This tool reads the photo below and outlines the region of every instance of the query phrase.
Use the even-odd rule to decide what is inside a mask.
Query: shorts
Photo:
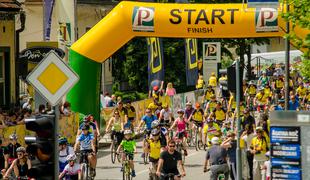
[[[149,162],[156,163],[158,163],[159,159],[155,159],[151,157],[149,157]]]
[[[74,175],[67,175],[65,176],[65,180],[78,180],[78,174]]]
[[[222,127],[222,126],[225,120],[218,120],[214,121],[220,126],[218,127]]]
[[[88,149],[86,150],[81,150],[80,153],[81,153],[80,160],[79,164],[80,162],[80,164],[84,162],[87,162],[88,160],[87,156],[89,156],[87,155],[93,152],[92,149]]]
[[[113,130],[111,133],[111,140],[114,140],[114,136],[116,138],[117,142],[117,144],[120,144],[124,136],[122,132],[118,132]]]
[[[201,127],[202,128],[203,127],[203,123],[204,122],[200,121],[193,120],[193,121],[197,127]]]
[[[126,156],[127,156],[128,160],[133,160],[134,158],[134,154],[129,152],[125,152]]]
[[[179,139],[183,139],[183,137],[186,137],[187,139],[188,135],[186,131],[182,131],[184,132],[177,132],[176,137]]]
[[[176,171],[166,172],[161,172],[162,176],[161,174],[160,180],[169,180],[169,177],[165,177],[165,175],[169,174],[170,174],[170,173],[175,175],[173,176],[180,176],[180,174],[178,170],[174,170]]]
[[[160,123],[162,126],[170,126],[170,120],[166,120],[162,119],[161,118]]]
[[[164,147],[168,146],[167,145],[166,137],[161,135],[160,138],[161,149],[163,147]]]
[[[280,94],[281,93],[281,89],[276,88],[275,91],[276,94]]]

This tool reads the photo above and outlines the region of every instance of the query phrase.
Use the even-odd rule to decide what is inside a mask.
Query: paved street
[[[99,150],[97,169],[97,174],[96,179],[101,180],[122,180],[122,175],[120,171],[121,163],[111,164],[110,152],[109,148],[104,148]],[[203,162],[204,164],[205,151],[202,150],[198,152],[193,148],[189,148],[189,154],[186,158],[185,167],[187,175],[183,180],[193,180],[191,179],[200,180],[204,180],[209,179],[208,173],[203,173]],[[141,157],[142,149],[142,144],[140,141],[137,145],[137,149],[138,153],[135,157],[136,178],[133,179],[137,180],[148,180],[148,165],[144,165]]]

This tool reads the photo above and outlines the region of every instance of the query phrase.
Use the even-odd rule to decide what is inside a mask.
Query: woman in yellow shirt
[[[158,162],[160,157],[160,153],[161,145],[159,138],[160,134],[160,130],[156,129],[154,129],[151,131],[152,137],[149,139],[147,139],[147,143],[149,151],[149,160],[151,165],[149,169],[150,171],[150,179],[153,179],[151,178],[157,175],[155,175],[157,168]]]

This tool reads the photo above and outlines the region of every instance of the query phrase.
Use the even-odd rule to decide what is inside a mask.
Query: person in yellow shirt
[[[267,84],[264,88],[264,92],[265,94],[268,98],[269,102],[271,102],[273,96],[271,88],[269,84]]]
[[[204,87],[205,83],[203,79],[203,76],[201,75],[200,74],[197,81],[196,88],[197,90],[205,88]]]
[[[221,135],[221,129],[218,125],[218,124],[214,122],[213,118],[211,117],[212,118],[208,118],[207,123],[204,127],[203,129],[204,139],[204,144],[210,146],[211,144],[210,142],[213,137],[220,137]]]
[[[222,108],[222,104],[219,102],[217,102],[216,108],[213,110],[209,117],[210,119],[212,115],[214,118],[215,116],[215,122],[220,126],[218,127],[222,127],[223,122],[226,120],[226,111]]]
[[[203,98],[203,103],[205,103],[205,104],[209,102],[210,101],[212,96],[216,94],[215,93],[214,89],[212,89],[212,87],[208,85],[204,95]]]
[[[296,91],[296,95],[300,98],[298,99],[302,99],[306,96],[307,92],[307,88],[305,88],[303,83],[300,83],[299,86]]]
[[[125,125],[125,128],[130,128],[133,132],[134,128],[134,124],[135,122],[136,112],[134,106],[131,105],[131,101],[129,100],[126,101],[126,105],[125,107],[127,110],[128,121]]]
[[[205,119],[203,109],[202,110],[199,103],[196,103],[195,108],[190,116],[188,120],[192,121],[194,122],[193,131],[196,127],[197,125],[199,133],[199,140],[202,141],[202,133],[201,133],[202,131],[203,123]]]
[[[214,94],[213,96],[212,94],[211,99],[207,104],[205,109],[205,113],[207,114],[213,111],[215,108],[217,104],[216,96]]]
[[[209,79],[208,84],[210,86],[214,88],[217,86],[217,79],[214,72],[213,71]]]
[[[228,111],[230,111],[234,112],[236,108],[236,104],[235,93],[231,93],[230,98],[228,104],[228,109],[227,107]]]
[[[257,127],[256,130],[256,137],[255,137],[252,139],[250,148],[251,150],[250,152],[254,155],[253,166],[253,180],[261,180],[262,178],[261,167],[267,159],[265,156],[265,153],[270,150],[269,149],[270,140],[263,135],[263,131],[264,132],[262,127]]]
[[[151,110],[152,112],[152,114],[154,114],[158,107],[158,102],[156,98],[153,98],[153,102],[149,104],[147,108]]]
[[[153,178],[156,172],[158,163],[160,157],[160,153],[161,145],[159,138],[161,131],[157,129],[156,128],[151,131],[151,138],[147,139],[147,144],[149,151],[149,160],[151,165],[149,169],[150,170],[149,175],[151,180]]]
[[[268,95],[265,94],[264,88],[260,88],[259,91],[260,92],[256,94],[254,101],[254,106],[257,106],[258,107],[258,111],[260,111],[260,109],[265,109],[265,108],[268,103]]]

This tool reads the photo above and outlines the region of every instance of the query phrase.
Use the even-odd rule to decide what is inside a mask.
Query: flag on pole
[[[192,86],[195,85],[198,78],[198,68],[197,63],[198,59],[197,44],[197,39],[185,39],[185,51],[186,77],[186,81],[188,86]]]
[[[54,2],[54,0],[43,0],[44,15],[43,19],[44,17],[44,26],[43,24],[44,28],[43,30],[44,35],[44,39],[45,41],[49,41],[50,40],[51,26],[52,17]]]
[[[147,38],[148,59],[148,82],[150,90],[151,88],[151,82],[155,80],[163,81],[164,79],[164,65],[163,48],[162,41],[160,38],[150,37],[152,38]]]

